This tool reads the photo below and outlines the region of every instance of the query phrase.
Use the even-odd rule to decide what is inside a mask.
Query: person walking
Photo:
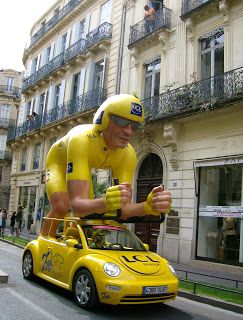
[[[18,237],[19,237],[20,232],[20,228],[23,216],[23,209],[22,205],[20,205],[17,212],[15,219],[15,223],[14,226],[17,238]]]
[[[11,216],[10,221],[10,232],[13,237],[14,234],[14,228],[16,216],[16,211],[14,211]]]
[[[7,210],[6,209],[2,209],[2,235],[4,235],[5,230],[6,226],[7,216]]]

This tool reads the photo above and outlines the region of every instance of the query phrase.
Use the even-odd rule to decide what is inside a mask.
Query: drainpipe
[[[119,94],[120,92],[121,79],[122,63],[124,47],[125,26],[126,18],[126,9],[127,11],[126,5],[123,5],[122,13],[121,26],[121,32],[119,46],[118,65],[117,70],[116,89],[116,94]]]

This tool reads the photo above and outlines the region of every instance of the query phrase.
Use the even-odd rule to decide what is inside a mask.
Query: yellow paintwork
[[[65,231],[70,222],[77,223],[82,245],[82,249],[73,247],[80,242],[75,239],[68,239],[64,236],[59,239],[40,236],[35,240],[28,243],[25,249],[31,251],[33,258],[33,270],[34,274],[56,285],[71,291],[72,287],[73,278],[77,270],[81,268],[86,268],[92,273],[98,293],[99,299],[102,303],[113,304],[132,304],[156,303],[170,300],[175,298],[178,290],[178,280],[176,276],[172,274],[165,259],[154,253],[149,251],[127,251],[90,249],[86,241],[82,226],[87,225],[97,225],[118,227],[126,230],[125,226],[114,221],[90,220],[82,220],[74,218],[65,219],[63,235],[65,235]],[[145,299],[142,295],[142,288],[146,286],[168,286],[168,294],[171,293],[171,296],[165,296],[163,300],[147,296]],[[106,262],[114,263],[120,268],[121,272],[119,276],[115,277],[108,276],[104,271],[103,267]],[[114,291],[107,289],[107,286],[115,286]],[[123,297],[130,296],[127,298]]]

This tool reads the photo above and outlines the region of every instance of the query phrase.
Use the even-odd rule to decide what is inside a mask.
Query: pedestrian
[[[7,215],[7,210],[6,209],[2,209],[2,234],[3,236],[5,231],[6,225],[7,217],[8,213]]]
[[[155,26],[155,10],[152,6],[151,8],[147,5],[144,6],[145,13],[144,17],[145,21],[145,24],[146,32],[149,33],[153,31]]]
[[[14,234],[14,228],[16,216],[16,211],[14,211],[11,216],[10,221],[10,232],[13,237]]]
[[[23,216],[23,208],[21,204],[18,208],[17,213],[15,218],[15,222],[14,226],[17,238],[18,237],[19,237],[21,225],[22,220]]]
[[[135,96],[127,94],[119,94],[109,98],[100,106],[95,115],[93,120],[93,124],[79,125],[70,130],[65,136],[53,144],[47,155],[46,166],[46,189],[51,206],[51,210],[47,216],[48,218],[61,219],[66,216],[70,207],[74,216],[82,218],[90,214],[98,214],[102,215],[107,212],[115,213],[117,209],[121,209],[121,218],[125,219],[136,216],[143,217],[147,215],[154,215],[160,217],[161,213],[168,213],[171,202],[171,194],[160,186],[154,187],[144,202],[138,203],[132,203],[132,189],[131,185],[136,165],[136,154],[133,148],[129,143],[135,132],[142,123],[144,118],[144,110],[142,104]],[[104,197],[94,198],[93,186],[91,176],[91,168],[108,169],[112,170],[112,176],[119,179],[119,185],[115,185],[107,189]],[[45,220],[41,233],[45,236],[49,235],[55,237],[57,225],[56,221]]]
[[[2,234],[2,210],[0,207],[0,237]]]

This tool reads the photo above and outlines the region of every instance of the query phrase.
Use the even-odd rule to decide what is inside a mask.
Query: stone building
[[[136,224],[132,226],[139,237],[153,249],[170,260],[185,263],[192,261],[239,266],[243,266],[243,185],[242,181],[243,167],[243,129],[242,125],[243,115],[243,58],[241,51],[243,44],[243,1],[209,0],[189,0],[139,1],[133,0],[85,1],[71,1],[57,1],[34,25],[31,31],[31,41],[23,56],[26,72],[22,92],[25,100],[20,109],[17,126],[8,134],[8,145],[15,151],[12,171],[10,208],[15,208],[20,202],[26,205],[26,224],[28,229],[32,222],[38,230],[38,219],[49,208],[45,208],[44,175],[46,154],[51,144],[76,124],[90,122],[94,112],[105,98],[116,93],[136,93],[143,101],[146,112],[146,122],[142,129],[137,132],[132,142],[137,152],[138,161],[133,184],[134,200],[143,201],[153,186],[162,183],[171,191],[173,198],[173,207],[164,224]],[[154,7],[155,13],[145,20],[144,4]]]
[[[16,124],[15,123],[20,102],[21,93],[20,88],[21,73],[14,70],[8,69],[2,69],[0,72],[0,208],[4,208],[8,209],[10,192],[10,178],[12,155],[10,149],[6,146],[8,129]]]

